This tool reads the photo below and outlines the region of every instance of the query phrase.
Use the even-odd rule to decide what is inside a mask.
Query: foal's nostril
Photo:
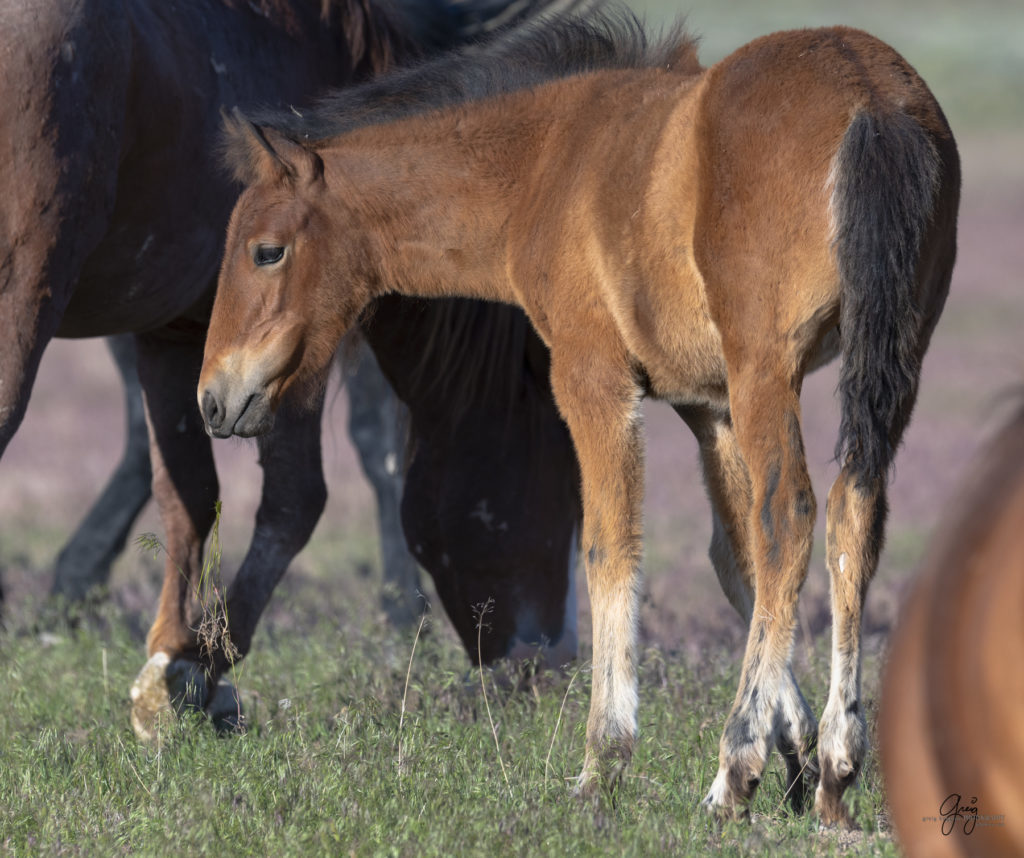
[[[208,390],[204,392],[202,399],[202,415],[208,427],[215,428],[219,427],[223,419],[224,413],[216,396]]]

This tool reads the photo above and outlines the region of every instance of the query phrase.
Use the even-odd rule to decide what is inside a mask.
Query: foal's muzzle
[[[273,427],[274,417],[267,396],[259,391],[236,394],[229,388],[218,389],[224,387],[214,382],[199,394],[200,407],[207,433],[213,437],[226,438],[234,435],[249,437],[264,434]]]

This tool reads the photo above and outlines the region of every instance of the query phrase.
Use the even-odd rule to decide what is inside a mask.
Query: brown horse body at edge
[[[569,21],[518,33],[482,51],[450,57],[333,97],[304,119],[282,116],[232,122],[229,157],[246,188],[231,218],[198,394],[209,432],[219,437],[264,433],[286,394],[300,397],[320,377],[340,339],[372,298],[391,292],[430,298],[455,294],[521,305],[551,352],[551,386],[578,454],[584,503],[583,546],[593,618],[593,685],[581,790],[618,778],[637,735],[636,628],[641,584],[643,447],[639,403],[644,394],[669,400],[698,437],[715,523],[712,557],[725,592],[750,626],[738,691],[720,741],[719,770],[704,803],[717,812],[742,814],[757,787],[774,744],[786,757],[791,798],[800,805],[814,741],[821,771],[814,806],[828,823],[848,819],[841,797],[864,762],[868,741],[861,697],[861,611],[883,540],[888,470],[916,398],[921,361],[947,293],[954,257],[960,164],[949,126],[923,81],[892,49],[864,33],[842,28],[782,33],[756,40],[706,71],[698,65],[691,40],[677,33],[652,46],[627,17]],[[841,353],[839,474],[828,495],[827,550],[834,620],[831,687],[819,726],[790,668],[798,593],[807,572],[816,509],[801,440],[799,394],[804,373]]]
[[[1024,407],[988,446],[958,504],[958,513],[941,532],[903,609],[888,655],[879,716],[880,748],[892,820],[902,847],[910,858],[951,858],[955,856],[1018,856],[1024,853],[1024,779],[1024,585]]]

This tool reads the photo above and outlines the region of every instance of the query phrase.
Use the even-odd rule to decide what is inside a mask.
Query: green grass
[[[372,621],[342,624],[329,615],[308,618],[303,631],[267,627],[238,675],[251,729],[245,734],[219,739],[207,724],[191,717],[169,728],[161,752],[137,744],[128,722],[128,689],[143,656],[136,623],[109,606],[73,629],[65,625],[42,637],[27,625],[0,633],[0,682],[5,692],[0,714],[0,855],[504,855],[758,854],[766,847],[781,855],[896,854],[888,836],[874,833],[882,800],[875,764],[871,762],[851,799],[865,833],[851,838],[817,831],[812,817],[793,817],[782,804],[781,764],[774,763],[755,800],[753,822],[716,828],[696,808],[716,769],[718,735],[735,689],[737,669],[732,653],[715,653],[693,668],[653,648],[644,653],[641,682],[641,743],[616,799],[584,804],[571,796],[567,785],[581,764],[590,677],[585,669],[512,690],[486,678],[498,749],[476,674],[445,628],[421,636],[405,687],[414,634],[393,632]],[[805,689],[821,707],[827,654],[823,641],[812,657],[816,675]]]

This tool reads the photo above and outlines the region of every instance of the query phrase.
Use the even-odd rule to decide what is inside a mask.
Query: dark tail
[[[917,300],[917,271],[922,239],[932,219],[942,163],[933,139],[912,117],[896,111],[877,116],[865,111],[854,117],[842,141],[837,157],[834,211],[837,223],[836,250],[842,285],[840,319],[842,358],[839,385],[842,412],[836,454],[841,466],[852,468],[861,485],[885,478],[916,398],[923,349],[922,312]]]

